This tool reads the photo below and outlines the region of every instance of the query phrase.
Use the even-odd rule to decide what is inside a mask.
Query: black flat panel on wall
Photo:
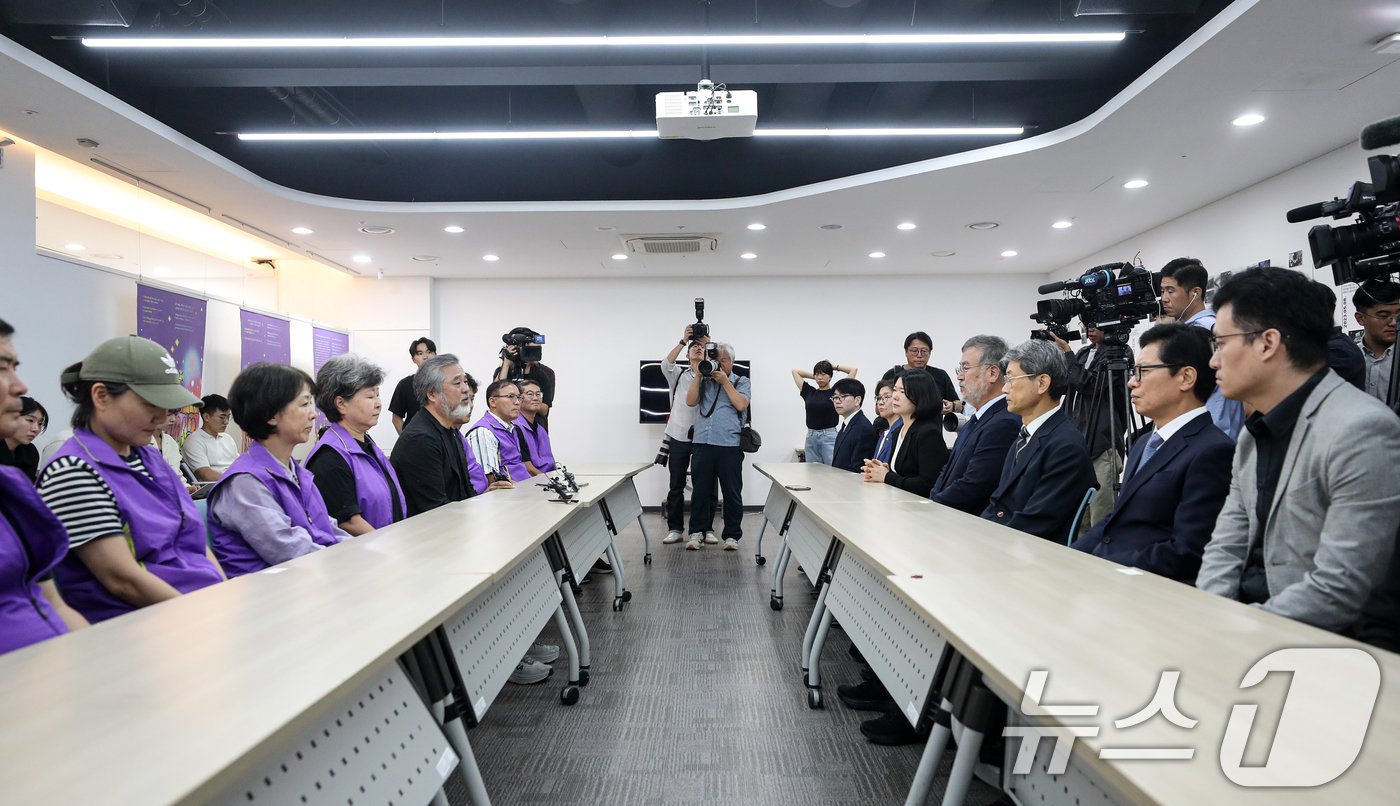
[[[641,360],[639,376],[639,423],[666,423],[671,409],[671,390],[668,379],[661,370],[661,362],[657,360]],[[735,374],[744,377],[751,377],[749,363],[736,359],[733,368]],[[686,389],[680,389],[677,394],[685,394]]]

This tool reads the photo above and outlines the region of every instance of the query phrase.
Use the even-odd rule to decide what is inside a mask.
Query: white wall
[[[1331,268],[1313,270],[1307,243],[1307,230],[1318,224],[1347,224],[1326,219],[1290,225],[1284,217],[1288,210],[1343,195],[1352,182],[1368,179],[1367,155],[1356,143],[1318,158],[1079,261],[1050,273],[1046,279],[1057,280],[1076,276],[1088,268],[1108,262],[1127,261],[1139,254],[1144,265],[1154,272],[1175,257],[1188,256],[1199,258],[1211,273],[1242,269],[1268,259],[1276,267],[1288,267],[1289,252],[1303,252],[1302,271],[1317,281],[1333,286]],[[1339,288],[1338,323],[1350,330],[1358,327],[1351,315],[1350,296],[1353,286]]]
[[[761,505],[765,488],[751,466],[753,461],[789,462],[805,437],[803,406],[788,372],[795,366],[807,369],[822,358],[857,366],[869,392],[884,371],[903,360],[902,341],[910,331],[925,330],[935,341],[932,362],[948,371],[957,364],[962,341],[973,334],[993,333],[1014,344],[1027,339],[1039,276],[940,276],[894,278],[856,275],[845,278],[719,278],[638,280],[436,281],[434,298],[439,350],[457,354],[477,379],[491,376],[503,333],[522,324],[546,334],[545,362],[557,372],[558,390],[550,421],[556,456],[566,462],[649,462],[655,457],[664,426],[638,424],[638,361],[663,358],[693,319],[693,298],[703,296],[715,339],[733,343],[739,358],[753,362],[754,425],[764,437],[764,448],[749,460],[745,478],[748,505]],[[666,488],[664,473],[650,471],[637,478],[644,505],[658,505]],[[478,397],[477,415],[486,403]]]

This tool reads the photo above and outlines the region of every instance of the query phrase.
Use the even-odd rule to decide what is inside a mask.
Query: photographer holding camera
[[[543,403],[536,415],[536,424],[548,431],[548,416],[553,404],[555,392],[555,372],[541,362],[544,336],[527,327],[518,327],[503,335],[502,340],[505,345],[500,352],[501,363],[495,374],[494,381],[514,380],[530,380],[538,384],[543,397]]]
[[[734,352],[732,345],[712,342],[705,346],[705,357],[693,363],[694,377],[687,391],[686,404],[698,407],[692,440],[692,469],[693,491],[688,550],[699,550],[706,526],[712,522],[712,497],[717,479],[724,498],[724,550],[735,551],[742,534],[742,474],[743,452],[739,443],[745,415],[750,405],[751,388],[749,379],[733,374]]]
[[[694,368],[704,356],[708,335],[694,336],[694,326],[687,325],[682,338],[661,363],[662,372],[668,380],[672,404],[665,431],[663,453],[669,473],[669,487],[664,507],[668,528],[663,544],[673,544],[681,541],[684,528],[684,496],[687,474],[692,463],[691,431],[695,421],[697,408],[686,401],[686,394],[695,378]],[[701,535],[712,535],[712,520],[702,524]],[[688,357],[687,364],[677,364],[681,349],[686,349]]]

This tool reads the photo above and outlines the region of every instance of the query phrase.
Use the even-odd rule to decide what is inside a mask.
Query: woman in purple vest
[[[311,440],[315,428],[314,381],[303,371],[283,364],[257,363],[237,375],[227,395],[234,420],[254,443],[230,466],[209,494],[209,529],[214,551],[231,577],[252,573],[337,543],[351,536],[333,523],[312,474],[291,457],[295,447]]]
[[[39,493],[69,533],[70,551],[53,573],[64,598],[89,621],[97,622],[186,594],[225,579],[206,544],[204,523],[182,481],[150,443],[155,432],[165,426],[169,410],[195,405],[200,401],[180,384],[180,373],[168,352],[153,341],[129,335],[104,342],[81,362],[68,368],[61,376],[62,389],[75,405],[72,423],[74,432],[40,473]]]
[[[527,379],[520,382],[521,404],[521,413],[513,422],[519,429],[526,448],[525,466],[531,476],[541,475],[555,470],[557,465],[553,456],[549,434],[538,416],[543,406],[543,396],[541,388],[537,382]]]
[[[49,573],[67,551],[68,537],[62,525],[47,508],[23,472],[13,467],[0,467],[0,654],[88,625],[86,621],[63,602]],[[28,390],[16,372],[18,358],[12,343],[13,327],[0,319],[0,441],[11,438],[23,427],[21,398]]]
[[[367,433],[379,421],[382,405],[379,392],[385,374],[381,368],[356,355],[346,354],[327,360],[316,377],[316,404],[330,423],[308,456],[305,467],[311,471],[331,517],[348,534],[359,535],[403,519],[405,515],[404,497],[396,475],[388,459]]]

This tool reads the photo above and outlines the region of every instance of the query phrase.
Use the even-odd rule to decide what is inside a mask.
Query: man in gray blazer
[[[1400,504],[1400,418],[1326,368],[1327,346],[1333,315],[1309,279],[1294,270],[1254,267],[1232,278],[1217,293],[1212,366],[1224,396],[1254,408],[1237,446],[1228,496],[1203,556],[1196,587],[1328,630],[1344,633],[1353,627],[1373,586],[1378,583],[1394,551]]]

